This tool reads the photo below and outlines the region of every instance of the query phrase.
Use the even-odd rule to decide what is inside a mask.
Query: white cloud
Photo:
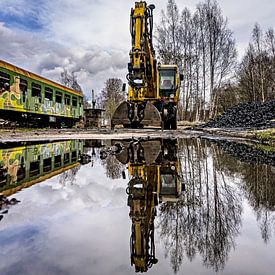
[[[107,51],[101,48],[97,47],[86,49],[74,47],[66,47],[60,44],[42,40],[28,32],[22,31],[19,33],[8,28],[2,23],[0,23],[0,35],[2,43],[0,45],[1,58],[26,69],[37,73],[59,82],[60,72],[65,68],[76,73],[80,83],[86,94],[90,95],[91,88],[99,91],[102,89],[105,81],[108,77],[123,77],[126,73],[127,55],[122,51],[111,49]]]
[[[34,32],[18,29],[18,25],[14,27],[0,23],[0,58],[58,81],[60,73],[63,67],[75,72],[84,91],[89,95],[92,88],[99,93],[104,86],[105,80],[110,77],[120,77],[124,82],[127,71],[128,53],[130,49],[129,18],[130,10],[135,1],[116,0],[55,0],[36,1],[32,0],[1,0],[0,9],[2,14],[23,18],[35,17],[39,22],[41,29]],[[270,26],[274,28],[275,22],[272,12],[274,4],[273,0],[265,0],[261,1],[255,0],[233,1],[219,0],[224,15],[228,17],[230,26],[233,30],[235,35],[239,52],[243,54],[250,37],[251,30],[256,21],[265,29]],[[199,1],[189,0],[184,1],[176,0],[181,11],[186,6],[193,11]],[[155,17],[155,22],[158,22],[161,9],[165,9],[167,0],[158,0],[156,4]]]

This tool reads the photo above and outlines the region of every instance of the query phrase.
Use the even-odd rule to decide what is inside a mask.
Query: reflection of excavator
[[[131,10],[131,20],[130,28],[132,40],[132,48],[130,52],[130,61],[128,64],[128,73],[127,77],[129,86],[127,102],[122,102],[118,107],[113,115],[111,123],[112,129],[115,125],[122,124],[126,127],[139,128],[146,125],[163,127],[165,129],[177,129],[177,104],[179,100],[179,73],[176,65],[161,65],[157,63],[153,46],[153,13],[154,5],[147,6],[146,1],[135,2],[135,8]]]
[[[130,209],[129,215],[132,220],[131,251],[131,264],[135,266],[136,272],[146,272],[152,265],[158,263],[155,256],[154,233],[154,219],[156,215],[156,207],[158,203],[170,200],[177,200],[182,189],[179,174],[179,167],[177,157],[177,147],[176,140],[135,140],[123,144],[124,150],[116,155],[118,160],[124,164],[128,163],[128,171],[130,179],[127,190],[128,198],[128,205]]]
[[[130,207],[130,211],[129,215],[132,220],[132,231],[130,243],[131,257],[131,264],[136,266],[135,267],[136,272],[146,272],[152,265],[157,263],[158,261],[155,256],[154,231],[154,218],[156,214],[156,210],[155,207],[158,203],[156,188],[155,184],[156,178],[155,167],[149,166],[143,176],[143,178],[138,176],[131,179],[128,185],[127,191],[128,197],[128,206]]]

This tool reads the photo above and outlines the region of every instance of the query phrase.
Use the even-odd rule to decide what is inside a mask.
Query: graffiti
[[[0,108],[4,109],[5,108],[23,108],[23,106],[20,101],[21,101],[21,99],[19,87],[19,78],[17,77],[15,77],[15,82],[10,87],[8,83],[5,83],[3,88],[1,88],[0,97]]]
[[[7,171],[7,175],[8,174],[10,179],[10,183],[15,183],[17,180],[17,171],[18,171],[20,155],[22,154],[22,150],[11,151],[5,150],[2,151],[2,153],[0,149],[0,165],[1,169]]]
[[[72,164],[76,164],[83,149],[83,141],[73,140],[44,144],[39,144],[6,149],[0,149],[0,192],[14,187],[14,185],[20,185],[25,182],[36,179],[49,173],[52,171],[56,171],[56,168],[66,167]],[[59,164],[55,167],[55,162],[59,159]],[[73,153],[76,157],[73,158]]]

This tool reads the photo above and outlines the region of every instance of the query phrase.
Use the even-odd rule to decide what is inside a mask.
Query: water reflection
[[[115,155],[122,165],[127,163],[127,167],[129,176],[129,181],[127,189],[128,199],[128,205],[130,209],[129,215],[132,221],[132,225],[130,242],[131,264],[135,266],[135,272],[145,272],[151,267],[158,262],[155,254],[154,231],[154,221],[156,214],[156,207],[160,202],[177,200],[179,197],[181,186],[179,173],[180,169],[177,157],[177,140],[146,140],[140,139],[124,142],[121,146],[122,150]],[[120,147],[115,141],[113,146]]]
[[[38,182],[44,181],[48,178],[66,171],[66,170],[74,168],[79,165],[79,158],[83,151],[83,141],[75,140],[69,140],[71,141],[66,141],[42,144],[28,145],[5,149],[0,149],[0,191],[5,195],[10,195],[18,191],[23,188],[30,186]]]
[[[232,182],[233,178],[226,178],[223,171],[220,169],[219,152],[215,147],[208,143],[200,140],[180,140],[179,145],[181,149],[180,155],[183,179],[186,184],[186,189],[179,201],[175,204],[162,204],[160,208],[160,219],[159,224],[161,231],[161,236],[165,241],[166,253],[170,256],[171,262],[174,272],[178,271],[184,257],[187,257],[191,262],[198,253],[202,258],[205,266],[211,267],[216,271],[223,269],[227,260],[230,251],[234,244],[235,237],[238,235],[241,223],[242,203],[241,193]]]
[[[248,199],[256,213],[258,219],[261,224],[262,237],[266,242],[270,237],[270,228],[274,226],[274,184],[274,174],[271,166],[265,165],[263,158],[251,167],[251,154],[248,158],[250,163],[239,161],[223,146],[217,146],[213,143],[198,139],[182,139],[177,142],[173,140],[145,140],[141,139],[122,142],[123,151],[118,152],[114,148],[111,155],[112,159],[106,167],[107,175],[118,178],[123,172],[123,164],[127,164],[129,179],[127,190],[130,211],[129,215],[132,221],[131,248],[131,264],[135,266],[135,272],[144,272],[157,262],[154,240],[155,222],[160,233],[160,237],[164,244],[166,257],[169,257],[173,271],[177,274],[184,259],[192,261],[199,253],[205,266],[213,269],[217,272],[224,269],[231,250],[235,248],[235,239],[240,233],[244,194]],[[236,143],[227,143],[227,148],[234,148],[234,151],[239,150],[238,155],[247,154],[247,147]],[[265,155],[265,159],[270,163],[264,152],[259,155]],[[158,209],[157,223],[155,220]],[[250,148],[250,151],[259,150]],[[117,141],[113,141],[114,147]]]
[[[272,231],[275,232],[275,217],[274,213],[275,207],[275,153],[273,148],[269,146],[240,144],[235,142],[221,141],[217,141],[214,143],[226,153],[220,156],[220,168],[230,174],[235,174],[240,175],[243,180],[242,184],[242,188],[247,198],[255,213],[260,226],[262,237],[266,244],[270,239],[272,235]]]
[[[11,201],[7,197],[17,192],[23,188],[29,187],[61,173],[60,182],[62,185],[66,182],[74,182],[76,174],[80,166],[79,160],[83,150],[83,141],[75,140],[70,141],[66,141],[40,144],[26,145],[18,144],[18,146],[10,148],[4,148],[0,149],[0,191],[1,195],[0,202],[0,209],[2,214],[7,214],[8,212],[7,208],[19,202],[14,197]],[[4,217],[1,214],[1,220]]]
[[[13,236],[13,224],[24,224],[28,220],[30,225],[40,230],[41,238],[46,238],[47,249],[43,248],[39,242],[31,243],[30,248],[24,255],[28,266],[33,260],[33,247],[42,252],[43,260],[37,259],[37,269],[44,265],[49,269],[54,266],[65,274],[91,274],[91,270],[97,270],[97,274],[110,274],[101,270],[116,270],[118,274],[129,274],[131,267],[128,261],[128,242],[130,238],[130,259],[133,271],[163,274],[178,273],[182,272],[190,275],[190,265],[196,274],[212,274],[214,270],[220,274],[234,274],[243,263],[238,260],[246,253],[246,257],[256,254],[261,244],[264,248],[257,253],[264,257],[256,260],[270,267],[273,262],[264,259],[274,255],[274,245],[271,241],[275,230],[275,189],[274,182],[275,170],[273,165],[274,153],[261,147],[221,141],[214,142],[198,139],[163,140],[159,139],[133,139],[120,141],[66,141],[44,144],[22,145],[11,148],[0,148],[0,192],[8,196],[19,190],[58,175],[46,184],[37,186],[14,195],[21,201],[18,206],[12,207],[18,200],[0,196],[0,221],[12,206],[8,216],[0,223],[5,225],[0,233],[6,236]],[[16,273],[13,265],[6,264],[7,258],[3,256],[2,270],[11,270],[9,274],[20,274],[20,267]],[[244,274],[258,273],[248,263],[244,268]],[[245,248],[252,247],[251,251],[241,250],[241,242],[247,242]],[[70,262],[64,255],[64,250],[71,251]],[[19,249],[15,255],[14,259],[22,259],[22,254]],[[4,255],[13,244],[10,237],[11,245],[4,248]],[[40,208],[41,212],[30,211],[31,204],[34,209]],[[15,231],[21,232],[21,227],[14,226]],[[59,261],[54,255],[53,251],[58,251]],[[16,220],[11,218],[14,213],[18,214]],[[244,235],[253,231],[253,237]],[[254,222],[250,221],[253,214],[256,218]],[[244,222],[249,215],[249,224]],[[46,265],[44,261],[45,254],[48,260]],[[123,272],[116,267],[123,266]],[[46,222],[41,222],[46,215]],[[20,218],[24,212],[25,219]],[[243,227],[248,229],[244,234]],[[105,259],[110,259],[107,264]],[[30,199],[31,203],[26,203]]]

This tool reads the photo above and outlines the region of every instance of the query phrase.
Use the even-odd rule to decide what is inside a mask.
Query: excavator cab
[[[160,178],[160,182],[158,186],[159,188],[158,192],[159,196],[159,200],[160,202],[173,201],[177,201],[179,197],[180,191],[180,180],[176,169],[177,169],[175,165],[171,164],[170,166],[164,167],[160,167],[160,173],[159,171]]]
[[[178,92],[179,80],[179,75],[177,66],[173,65],[160,65],[158,69],[159,73],[159,92],[158,94],[160,98],[166,98],[167,100],[172,97],[174,97],[177,102],[178,100],[178,96],[179,96]]]
[[[170,97],[171,93],[175,95],[176,78],[175,71],[172,67],[172,69],[163,69],[159,70],[159,79],[160,77],[159,86],[159,93],[160,97]]]

